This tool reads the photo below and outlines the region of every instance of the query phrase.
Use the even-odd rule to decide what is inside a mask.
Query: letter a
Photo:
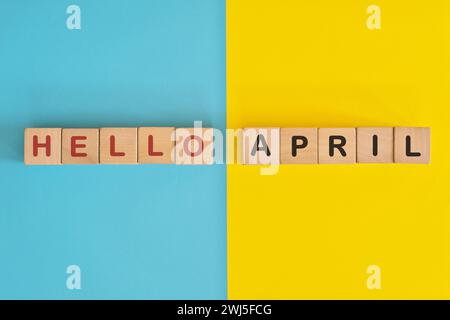
[[[368,289],[370,290],[381,289],[381,270],[379,266],[375,265],[369,265],[367,268],[367,272],[369,276],[366,283]]]
[[[67,289],[72,290],[76,289],[79,290],[81,289],[81,270],[79,266],[77,265],[71,265],[67,267],[66,273],[69,274],[69,275],[66,281],[66,285]]]
[[[77,5],[69,5],[67,8],[66,13],[71,15],[67,18],[66,23],[66,25],[69,30],[75,30],[73,29],[80,30],[81,28],[81,11],[79,6]]]
[[[264,135],[260,134],[258,134],[256,140],[256,141],[252,149],[251,154],[253,156],[255,156],[257,151],[264,151],[267,156],[270,156],[271,154],[271,153],[265,138]],[[261,145],[260,147],[260,143],[261,141]]]
[[[381,10],[379,6],[377,5],[369,5],[367,8],[367,14],[369,14],[366,24],[368,29],[371,30],[380,30],[381,28]]]

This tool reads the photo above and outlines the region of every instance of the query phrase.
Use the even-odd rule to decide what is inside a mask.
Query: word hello
[[[58,128],[26,128],[24,136],[24,163],[30,165],[89,164],[203,164],[223,163],[218,156],[224,154],[221,130],[208,128],[140,127],[136,128],[66,129]],[[283,164],[338,164],[365,163],[430,163],[430,128],[418,127],[362,127],[360,128],[249,128],[227,131],[227,145],[229,153],[233,154],[231,163],[234,163],[234,142],[236,137],[238,142],[237,163],[274,165]]]

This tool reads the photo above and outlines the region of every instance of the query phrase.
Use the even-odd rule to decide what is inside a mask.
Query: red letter
[[[115,149],[115,137],[116,136],[112,135],[110,137],[110,155],[113,156],[118,156],[122,157],[125,156],[125,152],[116,152]]]
[[[150,135],[148,137],[148,155],[151,156],[163,156],[163,152],[153,151],[153,137],[154,136]]]
[[[43,147],[47,148],[46,149],[46,155],[48,158],[51,154],[51,139],[50,135],[46,135],[46,142],[41,144],[38,143],[38,139],[37,135],[34,135],[33,138],[33,156],[38,156],[38,148]]]
[[[71,139],[71,156],[74,157],[85,157],[88,155],[85,153],[80,153],[75,150],[78,148],[84,148],[87,146],[84,144],[78,144],[77,145],[76,140],[85,140],[88,138],[85,136],[72,136]]]
[[[197,156],[201,154],[203,150],[203,141],[200,137],[193,135],[192,134],[189,138],[184,141],[184,152],[190,154],[191,157],[193,157]],[[196,140],[198,143],[199,147],[197,151],[195,152],[190,151],[189,148],[189,142],[193,140]],[[188,140],[189,139],[191,140]]]

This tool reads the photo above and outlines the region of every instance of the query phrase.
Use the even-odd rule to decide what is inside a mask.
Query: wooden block
[[[393,163],[394,144],[393,137],[393,127],[361,127],[357,129],[357,163]]]
[[[175,127],[140,127],[138,130],[138,162],[145,164],[166,164],[175,163]]]
[[[242,132],[242,160],[243,164],[254,164],[275,165],[280,163],[280,128],[245,128]]]
[[[81,129],[62,129],[62,164],[99,164],[99,129],[89,129],[83,128]]]
[[[175,155],[177,165],[213,164],[214,160],[214,130],[211,128],[176,128],[175,132],[176,138],[176,157]]]
[[[137,164],[137,128],[100,128],[100,163],[105,164]]]
[[[356,128],[319,128],[319,164],[351,164],[356,162]]]
[[[409,163],[426,164],[430,162],[430,128],[426,127],[394,127],[394,163]]]
[[[281,128],[280,133],[280,146],[281,152],[280,156],[281,164],[318,164],[318,128]]]
[[[26,128],[24,131],[24,163],[28,165],[54,165],[61,164],[61,128]]]

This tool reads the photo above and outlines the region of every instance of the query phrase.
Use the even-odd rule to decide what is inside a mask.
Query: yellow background
[[[371,1],[227,0],[227,70],[228,128],[253,127],[430,126],[432,137],[432,165],[363,165],[285,165],[273,176],[261,176],[258,166],[228,165],[229,299],[246,299],[360,298],[367,299],[416,298],[450,298],[450,121],[450,27],[450,1]],[[366,286],[366,268],[373,263],[381,268],[381,290],[368,290]],[[381,30],[369,30],[366,25],[367,7],[376,3],[381,9]]]

